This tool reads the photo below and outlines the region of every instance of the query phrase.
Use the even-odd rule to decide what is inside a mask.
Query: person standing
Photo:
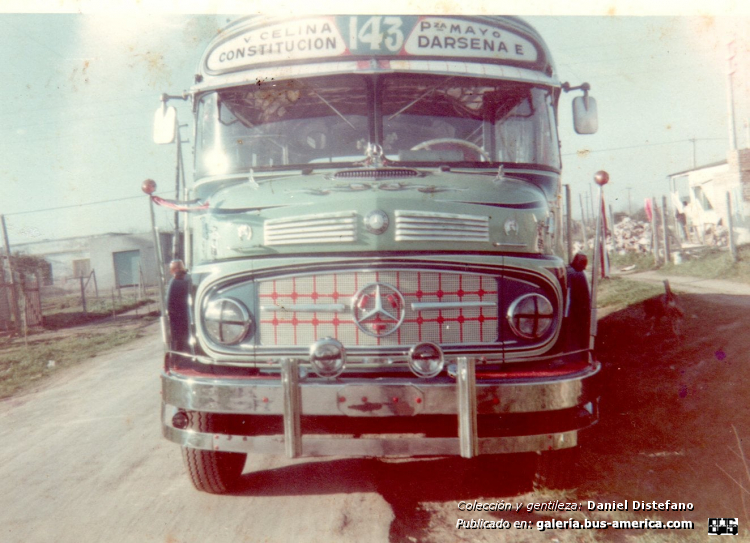
[[[187,276],[187,270],[182,260],[173,260],[170,264],[170,273],[174,276],[169,284],[167,292],[167,313],[170,329],[171,342],[170,350],[178,352],[190,352],[189,344],[190,328],[188,299],[190,282]]]

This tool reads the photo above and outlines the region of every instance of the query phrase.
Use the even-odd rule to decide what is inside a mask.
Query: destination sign
[[[261,27],[250,30],[228,40],[212,50],[207,59],[206,66],[209,71],[220,73],[240,69],[254,64],[339,56],[348,52],[344,41],[333,18],[310,18]]]
[[[305,60],[363,56],[411,58],[422,57],[466,58],[496,62],[533,63],[539,61],[539,52],[532,42],[518,34],[488,23],[454,17],[424,16],[354,16],[311,17],[252,27],[220,43],[212,49],[206,57],[205,66],[209,73],[217,74],[246,69],[258,64],[291,62]]]
[[[538,55],[535,46],[529,41],[513,33],[489,25],[457,19],[438,17],[429,17],[420,20],[407,41],[405,47],[406,54],[413,55],[446,56],[451,57],[455,56],[528,62],[536,62]]]

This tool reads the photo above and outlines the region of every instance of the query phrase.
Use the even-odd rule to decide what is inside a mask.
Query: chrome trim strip
[[[460,443],[458,438],[439,438],[411,437],[400,434],[396,436],[385,436],[381,438],[356,438],[339,436],[323,437],[301,436],[301,455],[307,457],[336,456],[344,455],[352,457],[423,456],[460,455]],[[196,449],[226,451],[253,454],[270,454],[279,455],[284,453],[285,448],[282,435],[258,436],[245,436],[201,433],[188,430],[180,430],[165,424],[162,429],[164,437],[179,445]],[[537,435],[479,438],[477,444],[477,454],[498,454],[532,452],[543,450],[557,450],[576,446],[578,430]]]
[[[291,305],[277,306],[279,305],[269,306],[264,305],[260,307],[262,311],[277,311],[300,312],[330,312],[341,313],[346,311],[350,308],[345,304],[289,304]]]
[[[434,234],[422,235],[413,234],[411,235],[397,234],[395,237],[395,241],[466,241],[489,242],[489,234],[483,236],[469,235],[456,234],[448,236],[449,235],[438,235]]]
[[[204,82],[191,88],[191,93],[200,93],[221,88],[245,84],[257,84],[257,81],[291,79],[345,73],[374,73],[386,70],[369,66],[363,69],[357,61],[334,60],[289,66],[263,66],[216,76],[206,75]],[[560,87],[560,80],[556,77],[551,77],[536,70],[468,61],[443,61],[390,59],[389,71],[412,73],[416,72],[452,75],[457,74],[476,77],[487,77],[492,79],[518,81],[554,87]]]
[[[336,235],[329,238],[317,237],[303,238],[300,235],[297,239],[267,242],[263,245],[270,246],[286,245],[297,244],[331,243],[357,242],[356,236],[350,235],[345,236],[341,235]]]
[[[492,245],[496,247],[519,248],[526,248],[528,244],[524,243],[510,243],[496,242]]]
[[[489,220],[489,216],[472,215],[464,214],[458,214],[434,212],[411,211],[407,210],[395,210],[395,216],[405,219],[413,219],[417,220],[426,218],[431,219],[438,218],[450,220],[452,219],[470,222],[479,222],[484,223]]]
[[[434,310],[453,309],[462,309],[488,307],[496,307],[498,304],[491,302],[470,301],[464,302],[413,302],[410,308],[414,311]]]

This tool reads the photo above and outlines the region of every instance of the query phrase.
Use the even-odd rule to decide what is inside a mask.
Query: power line
[[[56,207],[23,211],[19,212],[5,213],[2,215],[9,216],[13,216],[29,214],[52,211],[90,206],[116,202],[139,199],[143,200],[145,198],[142,194],[138,196],[135,196],[104,200],[97,201]],[[162,194],[173,195],[175,191],[167,191]]]
[[[650,143],[614,148],[580,151],[582,152],[566,153],[562,154],[562,156],[574,156],[584,154],[597,153],[613,151],[627,150],[631,149],[674,144],[681,143],[689,143],[693,141],[693,139],[688,139],[684,140],[679,140],[667,142],[660,142]],[[723,141],[727,138],[693,138],[697,141]]]
[[[143,199],[143,196],[135,196],[131,197],[128,197],[116,199],[104,200],[93,202],[48,208],[9,213],[5,213],[6,216],[12,216],[36,213],[60,210],[101,204],[115,202],[130,200],[133,200],[137,198]]]

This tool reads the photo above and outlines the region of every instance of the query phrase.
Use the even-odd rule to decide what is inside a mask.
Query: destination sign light
[[[221,42],[208,53],[204,64],[208,73],[219,74],[241,70],[260,64],[329,59],[351,56],[415,58],[469,58],[494,62],[534,63],[539,60],[539,51],[531,41],[509,30],[483,22],[455,17],[425,16],[353,16],[312,17],[286,21],[250,28]]]

